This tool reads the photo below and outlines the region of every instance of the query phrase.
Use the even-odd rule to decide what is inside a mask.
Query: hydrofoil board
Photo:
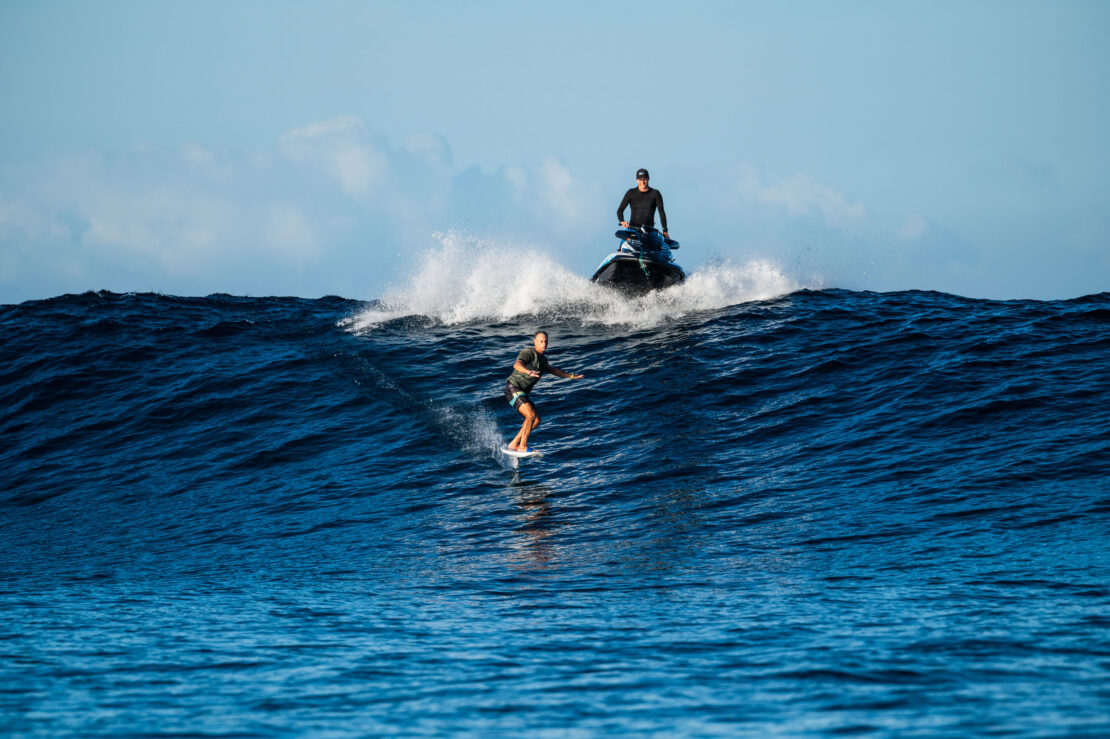
[[[542,453],[534,449],[529,448],[526,451],[512,450],[506,446],[502,446],[500,450],[505,455],[516,458],[520,458],[543,457]]]

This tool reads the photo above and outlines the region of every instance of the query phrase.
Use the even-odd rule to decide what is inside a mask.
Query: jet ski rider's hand
[[[663,235],[665,239],[669,239],[669,234],[666,230],[665,232],[664,230]]]

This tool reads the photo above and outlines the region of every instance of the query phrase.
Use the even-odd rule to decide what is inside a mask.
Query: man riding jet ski
[[[678,242],[670,239],[667,229],[667,221],[661,193],[649,186],[649,174],[645,168],[637,171],[637,187],[629,189],[622,200],[617,212],[622,230],[617,231],[616,236],[623,241],[618,250],[607,257],[598,268],[591,280],[599,284],[614,287],[630,293],[644,293],[650,290],[668,287],[683,282],[686,274],[673,259],[670,251],[679,247]],[[654,227],[654,213],[658,209],[663,230],[661,235]],[[630,221],[624,221],[625,206],[631,206]]]

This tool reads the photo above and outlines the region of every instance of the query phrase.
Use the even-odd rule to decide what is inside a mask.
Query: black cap
[[[636,180],[643,179],[650,179],[650,175],[646,169],[641,168],[637,171],[636,176]]]

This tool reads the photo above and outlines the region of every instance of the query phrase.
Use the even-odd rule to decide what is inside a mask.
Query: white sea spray
[[[639,329],[650,328],[694,312],[708,311],[746,302],[770,299],[804,287],[769,260],[753,260],[746,263],[716,262],[692,271],[684,284],[633,298],[595,285],[588,278],[575,273],[533,247],[448,234],[441,237],[441,243],[422,254],[413,273],[399,285],[388,288],[378,304],[343,320],[340,325],[355,332],[370,330],[384,322],[407,317],[423,317],[443,325],[507,321],[525,315],[551,315],[597,325],[623,325]]]

